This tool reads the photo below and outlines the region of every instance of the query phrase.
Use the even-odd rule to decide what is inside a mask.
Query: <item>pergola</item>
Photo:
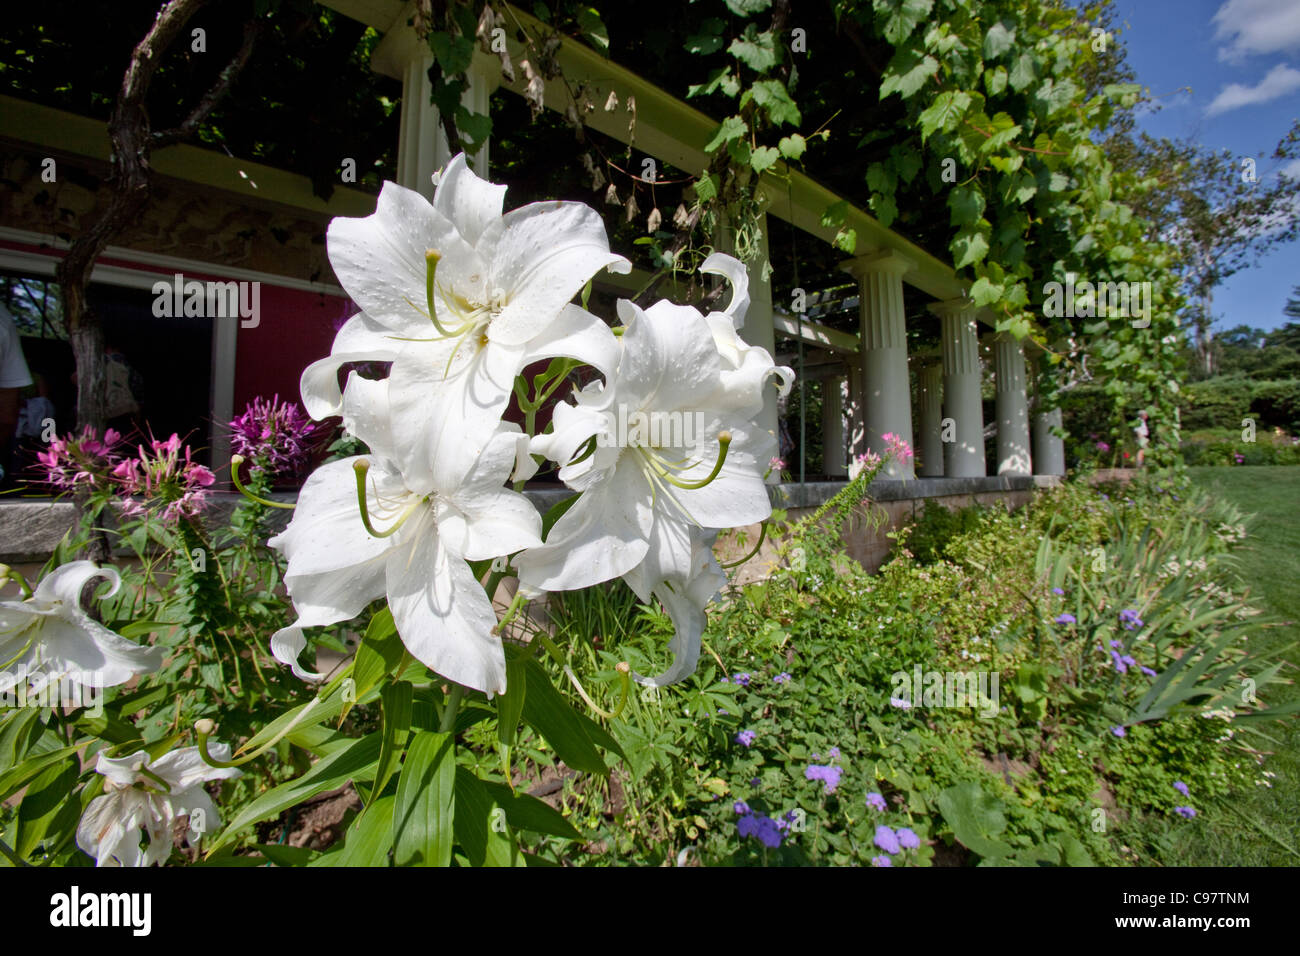
[[[832,476],[846,474],[849,460],[867,450],[883,453],[885,433],[900,436],[916,447],[921,465],[893,461],[886,479],[981,478],[990,473],[985,458],[979,351],[980,325],[993,326],[991,314],[970,301],[968,285],[945,263],[849,203],[843,224],[857,231],[859,253],[840,265],[857,283],[858,328],[855,336],[774,306],[767,264],[767,227],[763,223],[759,257],[749,266],[751,303],[741,335],[775,354],[777,335],[803,343],[820,354],[814,375],[822,379],[822,421],[825,470]],[[623,102],[636,99],[635,131],[621,115],[596,109],[584,118],[589,126],[676,168],[703,171],[709,158],[704,149],[718,122],[582,44],[566,36],[555,53],[564,78],[546,81],[545,106],[562,111],[570,105],[567,83],[580,84],[598,102],[612,92]],[[411,25],[416,4],[402,0],[319,0],[323,4],[384,34],[370,62],[375,71],[402,81],[397,181],[431,197],[433,172],[451,158],[427,74],[434,57]],[[1024,345],[1009,334],[993,336],[997,458],[993,472],[998,476],[1064,475],[1059,409],[1030,416]],[[823,211],[843,198],[781,162],[758,183],[766,211],[830,245],[837,230],[822,223]],[[905,284],[934,299],[928,308],[941,319],[941,354],[917,357],[917,407],[914,414],[903,298]],[[481,115],[490,112],[492,93],[501,86],[523,96],[525,79],[504,83],[497,58],[476,50],[463,105]],[[546,25],[515,6],[505,6],[507,47],[515,62],[526,52],[515,36],[519,29],[538,36]],[[607,284],[630,290],[643,286],[648,276],[635,273],[624,277],[600,277]],[[489,177],[490,142],[471,159],[477,173]],[[775,432],[778,413],[774,394],[765,412],[764,426]],[[816,303],[816,291],[804,301]]]

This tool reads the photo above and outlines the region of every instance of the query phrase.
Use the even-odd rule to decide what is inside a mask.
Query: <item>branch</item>
[[[242,43],[237,52],[222,70],[213,86],[209,89],[182,123],[171,129],[151,133],[151,146],[158,149],[192,137],[210,112],[229,90],[234,80],[250,58],[257,38],[265,27],[262,20],[250,20],[245,24]]]

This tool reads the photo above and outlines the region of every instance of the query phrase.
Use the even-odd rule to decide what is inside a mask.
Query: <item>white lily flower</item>
[[[413,656],[442,676],[492,695],[505,690],[505,660],[492,603],[466,563],[505,555],[540,544],[541,519],[530,501],[503,486],[517,465],[526,437],[512,424],[500,422],[480,448],[471,434],[422,473],[403,474],[393,452],[409,440],[412,422],[389,415],[387,381],[368,381],[353,374],[345,391],[344,424],[368,443],[374,455],[327,463],[308,478],[289,526],[269,542],[289,558],[285,582],[299,616],[295,624],[276,633],[271,644],[274,655],[303,679],[320,679],[302,669],[296,660],[305,646],[301,628],[328,625],[355,618],[372,601],[386,596],[399,634]],[[365,516],[361,510],[358,489],[358,465],[364,486]]]
[[[343,329],[330,358],[310,368],[303,378],[304,399],[311,414],[338,413],[337,385],[329,379],[343,362],[370,359],[393,362],[390,395],[395,415],[422,422],[399,452],[404,470],[421,470],[466,434],[489,433],[508,404],[516,375],[529,363],[540,358],[570,357],[608,372],[616,358],[602,322],[569,302],[600,268],[627,273],[631,263],[610,251],[603,220],[584,203],[538,202],[501,215],[505,188],[486,182],[471,172],[462,153],[451,161],[441,177],[432,205],[415,191],[386,182],[373,215],[360,219],[336,218],[327,230],[330,261],[343,287],[365,312]]]
[[[99,688],[121,685],[134,676],[160,669],[165,649],[132,643],[91,618],[80,606],[82,587],[96,576],[110,580],[113,586],[104,597],[112,596],[120,587],[120,576],[114,567],[97,567],[93,562],[82,560],[62,565],[43,578],[27,600],[0,602],[0,691],[11,689],[21,681],[39,678],[47,682],[65,680],[85,686]]]
[[[532,439],[532,450],[562,464],[558,476],[582,496],[554,525],[545,544],[516,557],[522,583],[545,590],[572,590],[622,576],[644,601],[655,593],[669,610],[679,631],[673,641],[676,660],[669,672],[643,683],[666,683],[687,676],[696,666],[704,607],[725,581],[710,552],[713,537],[704,530],[746,525],[767,519],[772,511],[762,476],[775,449],[775,437],[762,432],[745,412],[752,404],[750,376],[723,377],[723,361],[709,325],[696,309],[660,302],[644,311],[623,300],[618,307],[626,325],[619,364],[604,387],[597,383],[578,394],[575,405],[557,405],[552,432]]]
[[[95,770],[105,777],[104,793],[90,801],[79,822],[76,838],[78,846],[95,859],[98,866],[149,866],[165,863],[173,848],[172,826],[178,817],[188,817],[186,844],[193,846],[204,833],[213,831],[219,823],[218,809],[203,787],[206,782],[240,777],[240,769],[212,767],[203,760],[196,746],[169,752],[153,761],[145,751],[114,759],[101,752]],[[209,751],[214,760],[229,761],[230,751],[227,745],[211,745]],[[141,828],[145,834],[148,846],[141,848]]]
[[[721,362],[721,373],[724,383],[723,400],[734,403],[731,409],[747,417],[756,416],[764,404],[763,389],[772,375],[777,378],[779,395],[783,397],[789,393],[794,379],[793,370],[786,366],[775,366],[773,358],[766,349],[746,343],[737,333],[744,324],[744,314],[749,305],[748,274],[743,264],[732,256],[713,252],[699,267],[700,272],[726,276],[732,287],[732,296],[726,308],[720,312],[711,312],[705,318],[717,346]]]

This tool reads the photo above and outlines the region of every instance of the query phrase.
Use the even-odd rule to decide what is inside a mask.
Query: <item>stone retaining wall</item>
[[[1029,502],[1036,488],[1058,485],[1057,477],[924,478],[909,481],[878,480],[868,488],[872,510],[884,520],[876,527],[866,520],[854,519],[846,534],[847,553],[870,570],[876,570],[887,557],[891,542],[885,535],[890,531],[917,518],[928,500],[953,509],[973,504],[1001,503],[1013,509]],[[17,565],[43,563],[74,523],[74,510],[71,501],[42,499],[12,499],[0,502],[0,562]],[[792,521],[808,515],[844,487],[844,482],[814,482],[771,486],[773,505],[787,510]],[[742,584],[768,575],[775,559],[775,545],[770,541],[739,571]],[[758,525],[744,529],[746,547],[737,546],[734,533],[724,536],[718,550],[720,561],[734,560],[744,555],[757,539]],[[570,495],[564,489],[539,489],[526,492],[542,512]],[[232,494],[214,494],[211,518],[216,524],[227,520],[239,497]],[[288,522],[288,510],[269,516],[274,531]],[[292,501],[293,495],[276,494],[276,500]]]

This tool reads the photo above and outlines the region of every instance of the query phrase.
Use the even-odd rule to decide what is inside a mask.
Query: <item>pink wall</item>
[[[299,383],[301,372],[311,362],[328,355],[336,331],[357,309],[346,296],[286,288],[264,280],[260,292],[260,323],[255,327],[238,329],[236,335],[236,360],[233,407],[236,415],[255,397],[278,394],[283,398],[300,402]],[[149,265],[103,257],[97,263],[169,278],[177,272],[177,268]],[[49,248],[0,239],[0,248],[19,250],[56,258],[60,253]],[[217,265],[212,272],[183,271],[186,279],[225,281]]]

